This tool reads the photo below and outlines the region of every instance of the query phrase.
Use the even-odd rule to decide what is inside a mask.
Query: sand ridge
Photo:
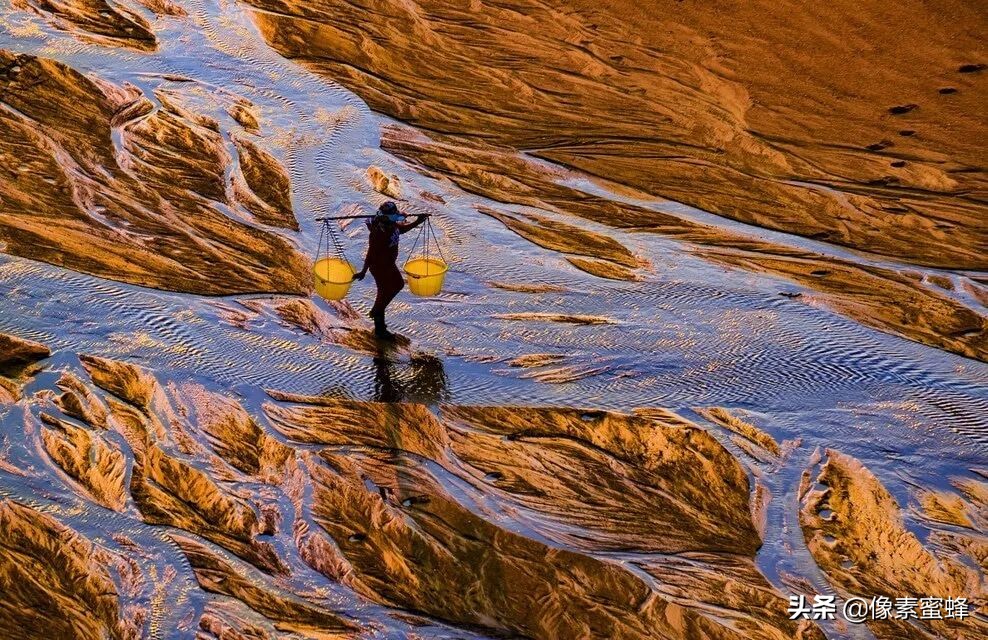
[[[426,0],[413,3],[249,0],[262,33],[277,50],[350,87],[376,109],[426,130],[454,136],[463,145],[481,142],[518,150],[728,217],[926,265],[983,269],[987,233],[982,224],[986,178],[980,159],[985,140],[978,107],[987,98],[984,74],[975,70],[985,16],[958,0],[896,3],[894,11],[883,3],[834,2],[808,9],[803,4],[762,1],[710,5],[664,1],[648,12],[638,2],[586,2],[491,0],[465,5]]]

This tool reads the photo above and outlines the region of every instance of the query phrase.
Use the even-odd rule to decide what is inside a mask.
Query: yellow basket
[[[316,262],[313,268],[316,292],[326,300],[335,301],[344,299],[351,286],[355,270],[349,262],[336,258],[322,258]]]
[[[443,259],[418,256],[409,260],[403,268],[408,278],[409,289],[412,294],[425,297],[437,295],[441,291],[448,266]]]

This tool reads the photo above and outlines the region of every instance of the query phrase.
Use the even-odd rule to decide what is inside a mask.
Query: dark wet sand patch
[[[628,249],[612,238],[565,223],[532,214],[511,215],[485,207],[478,207],[478,211],[499,221],[519,235],[541,247],[564,253],[588,256],[613,262],[624,267],[638,267],[638,261]]]
[[[496,319],[519,321],[540,321],[561,323],[568,324],[585,325],[618,324],[613,320],[602,316],[560,314],[531,312],[529,313],[522,312],[518,313],[510,313],[494,314],[492,317]]]
[[[594,276],[606,279],[628,281],[637,281],[640,279],[635,272],[615,263],[601,260],[590,260],[572,257],[567,257],[566,260],[575,267]]]
[[[543,354],[530,354],[513,358],[507,362],[508,366],[525,368],[540,367],[557,363],[566,359],[568,356],[561,354],[541,353]]]
[[[514,292],[535,294],[540,293],[561,293],[567,291],[565,287],[549,284],[539,283],[489,282],[490,286],[500,289]]]

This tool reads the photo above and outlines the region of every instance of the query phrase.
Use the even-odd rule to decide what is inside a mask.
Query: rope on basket
[[[448,264],[431,222],[431,218],[427,218],[425,223],[417,235],[409,251],[402,266],[406,266],[415,254],[415,251],[418,246],[420,241],[422,242],[422,251],[427,261],[430,259],[430,238],[435,244],[436,251],[443,262]]]
[[[343,245],[338,233],[333,224],[330,220],[324,220],[320,233],[317,249],[317,260],[330,257],[330,244],[332,244],[335,253],[334,257],[342,261],[347,262]],[[323,243],[325,237],[325,252],[323,252]]]

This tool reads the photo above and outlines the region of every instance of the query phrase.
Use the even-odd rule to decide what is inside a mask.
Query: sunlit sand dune
[[[728,217],[928,265],[983,269],[986,232],[980,221],[986,186],[981,159],[985,140],[978,106],[988,98],[983,74],[966,72],[984,56],[984,15],[968,3],[947,0],[931,3],[834,2],[814,7],[782,2],[685,3],[492,1],[488,2],[372,2],[249,0],[263,34],[277,50],[353,88],[375,108],[429,130],[516,149]]]

